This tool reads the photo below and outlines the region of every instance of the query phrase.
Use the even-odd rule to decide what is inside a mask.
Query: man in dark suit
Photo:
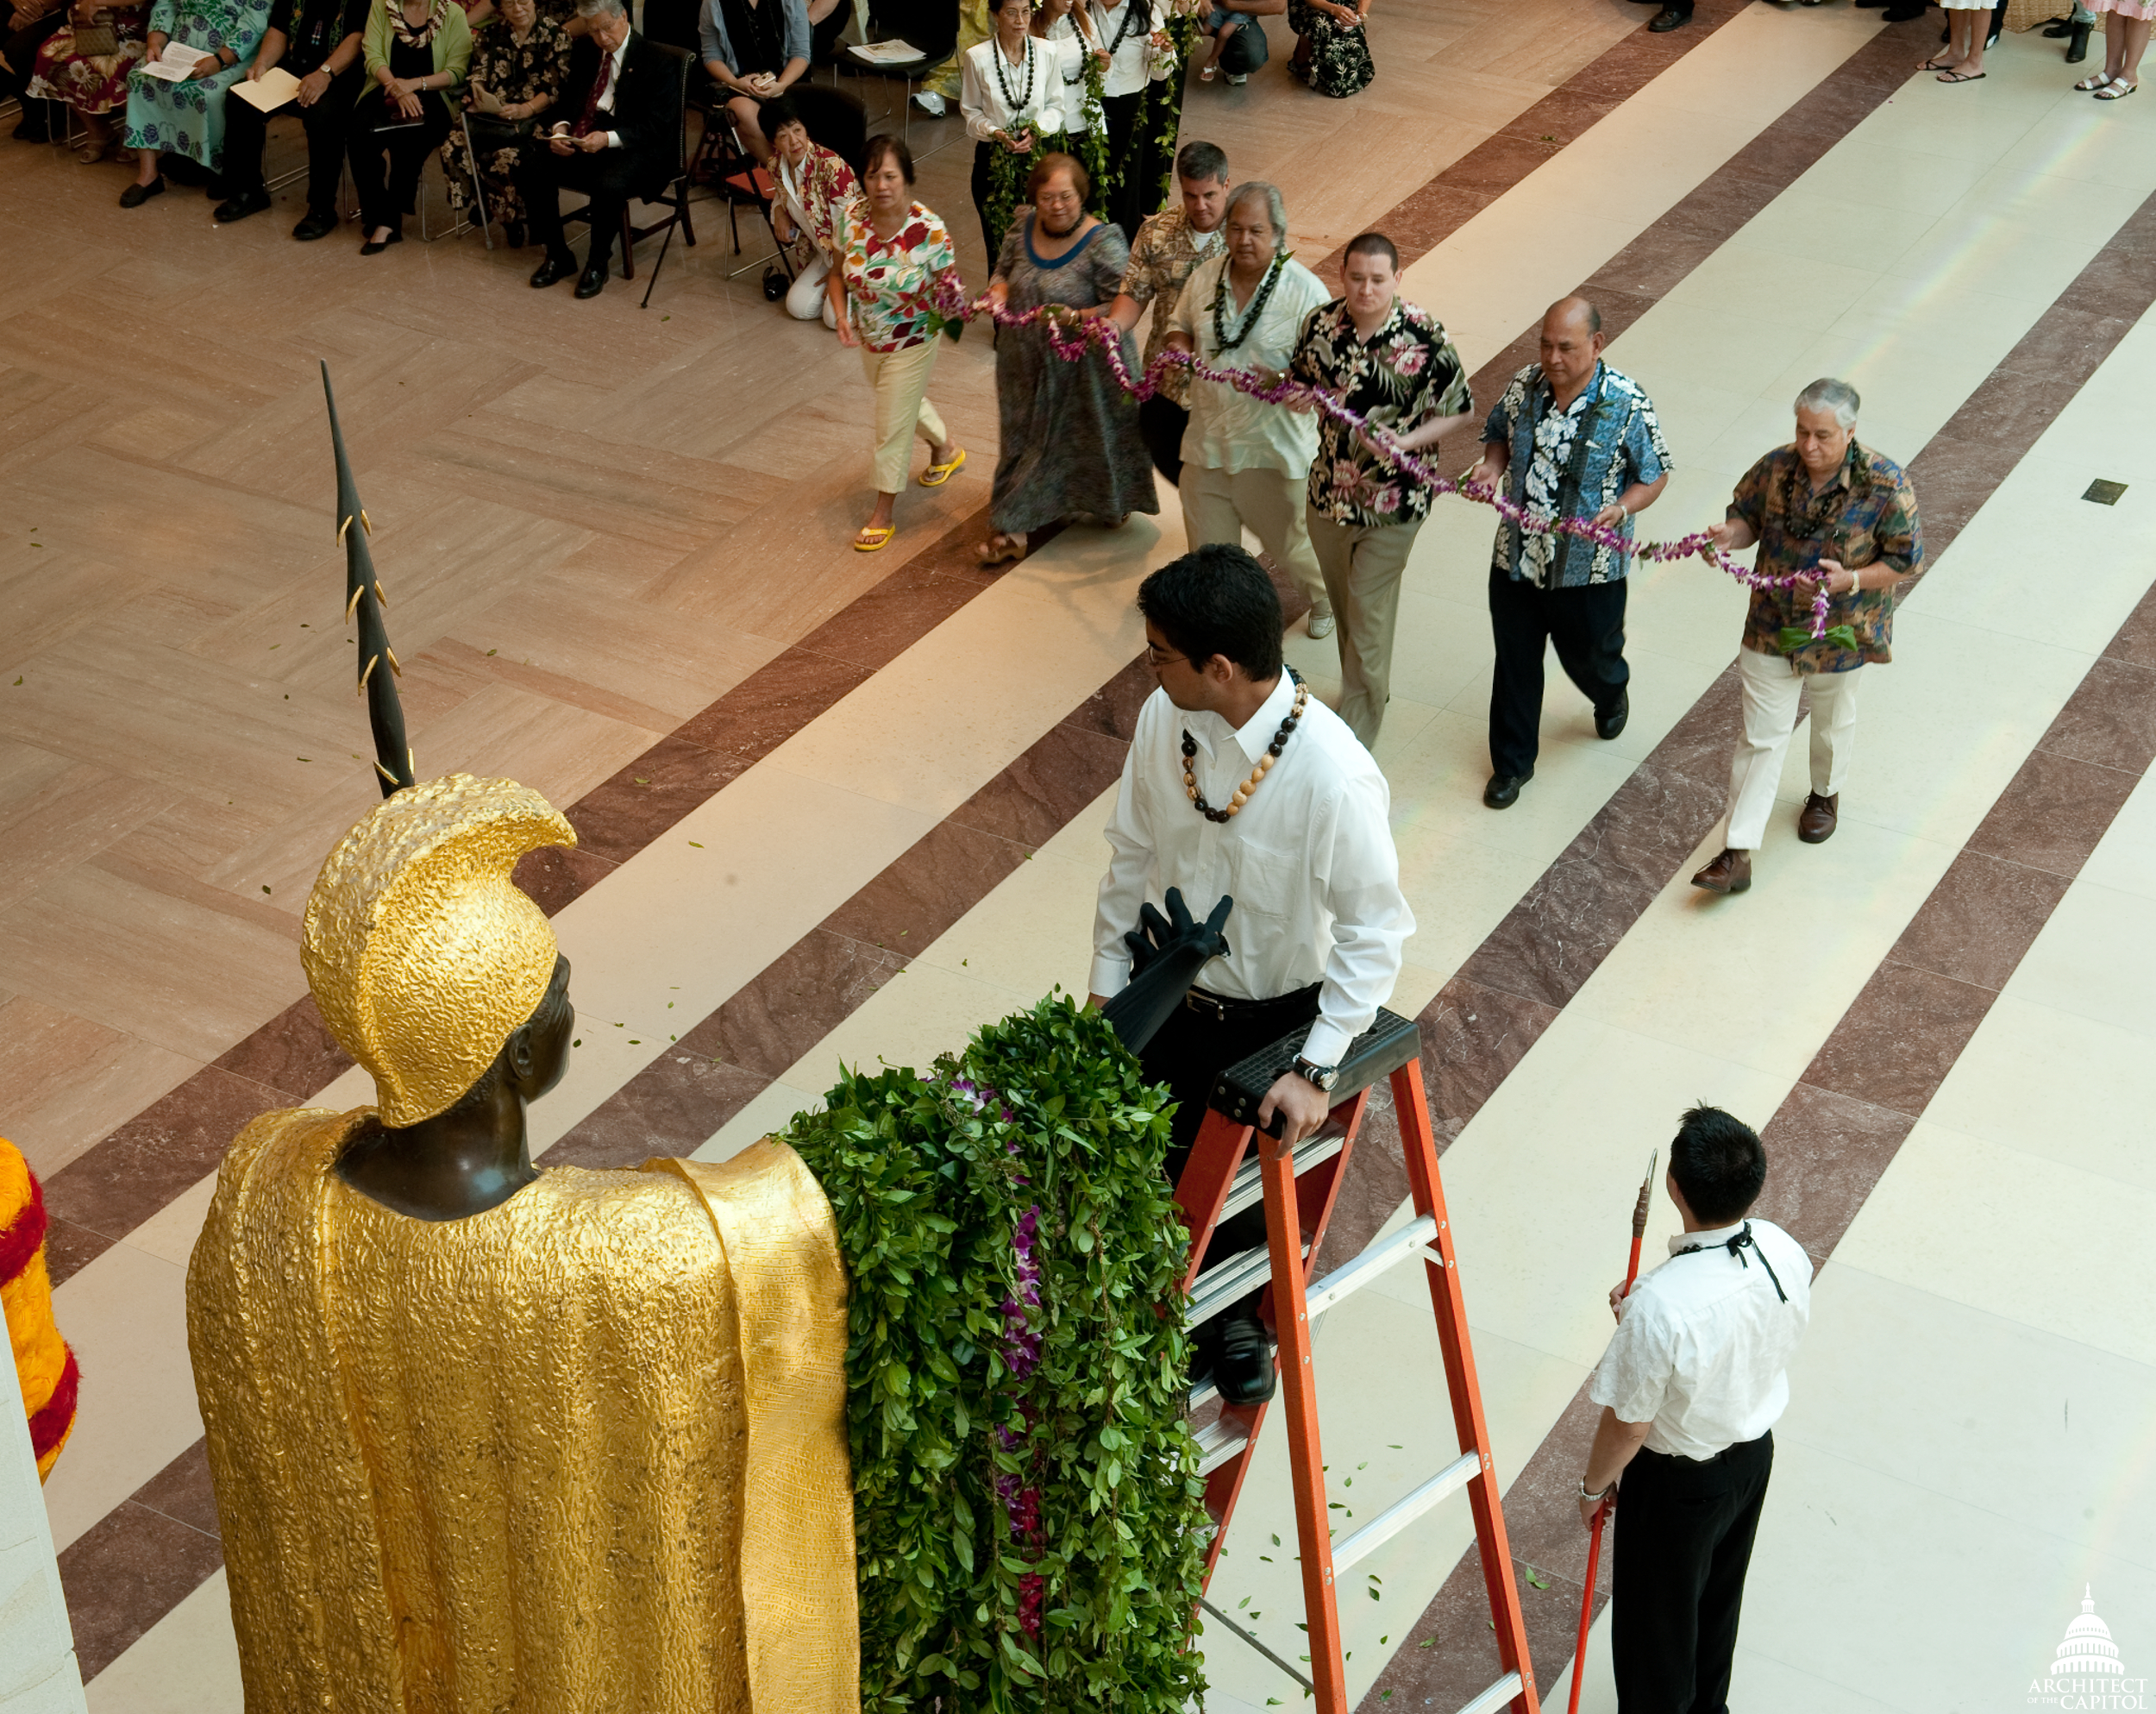
[[[576,259],[564,239],[558,193],[564,189],[585,193],[589,201],[590,247],[575,294],[580,299],[597,296],[609,279],[609,256],[629,198],[661,188],[679,164],[681,74],[676,59],[633,29],[623,0],[579,0],[575,16],[586,28],[574,42],[557,110],[567,116],[546,134],[524,140],[517,176],[533,237],[544,247],[545,258],[530,279],[533,287],[546,288],[577,272]]]

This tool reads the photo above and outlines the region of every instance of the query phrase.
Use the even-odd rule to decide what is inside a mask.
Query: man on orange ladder
[[[1727,1113],[1704,1105],[1686,1112],[1672,1146],[1665,1185],[1683,1221],[1683,1235],[1670,1240],[1670,1258],[1626,1293],[1620,1284],[1609,1296],[1619,1327],[1589,1382],[1589,1397],[1604,1407],[1579,1491],[1581,1516],[1589,1528],[1606,1499],[1616,1520],[1613,1572],[1612,1648],[1620,1714],[1725,1714],[1743,1588],[1773,1460],[1771,1428],[1788,1405],[1786,1367],[1807,1327],[1812,1265],[1798,1241],[1769,1221],[1745,1218],[1765,1180],[1765,1155],[1758,1134]]]
[[[1166,1168],[1172,1182],[1188,1160],[1218,1073],[1308,1022],[1303,1057],[1273,1085],[1260,1109],[1261,1125],[1280,1112],[1289,1147],[1324,1125],[1339,1061],[1392,991],[1413,920],[1401,890],[1385,777],[1348,727],[1283,664],[1279,597],[1262,566],[1239,546],[1203,546],[1148,575],[1137,596],[1159,690],[1141,708],[1107,832],[1112,858],[1100,890],[1090,989],[1097,1006],[1129,983],[1133,956],[1125,932],[1172,888],[1194,901],[1232,895],[1227,953],[1212,961],[1141,1056],[1148,1077],[1168,1084],[1178,1102]],[[1260,1403],[1274,1393],[1275,1369],[1254,1294],[1201,1328],[1193,1378],[1209,1369],[1228,1403]],[[1265,1242],[1263,1208],[1255,1206],[1219,1224],[1206,1258],[1212,1266]]]

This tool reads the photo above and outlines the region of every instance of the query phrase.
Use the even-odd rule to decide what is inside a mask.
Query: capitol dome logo
[[[2146,1679],[2128,1677],[2107,1623],[2096,1614],[2091,1587],[2085,1586],[2081,1614],[2069,1624],[2048,1675],[2031,1681],[2028,1700],[2033,1706],[2072,1711],[2149,1710]]]

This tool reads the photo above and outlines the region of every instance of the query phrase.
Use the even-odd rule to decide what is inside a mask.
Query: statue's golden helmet
[[[547,992],[558,954],[555,937],[542,911],[511,878],[516,861],[530,851],[577,842],[567,820],[538,794],[514,782],[452,775],[394,794],[358,822],[327,858],[310,895],[304,922],[302,959],[316,1001],[334,1039],[374,1077],[382,1124],[404,1127],[446,1111],[479,1080],[511,1034],[529,1020]]]

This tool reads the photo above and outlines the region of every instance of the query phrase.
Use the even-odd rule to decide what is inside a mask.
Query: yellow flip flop
[[[878,551],[887,546],[895,535],[895,526],[881,526],[864,525],[858,532],[852,544],[856,550],[865,553]]]
[[[931,461],[918,479],[919,485],[927,487],[939,487],[947,481],[953,474],[963,466],[967,459],[966,450],[962,447],[956,449],[953,457],[948,462],[941,463]]]

